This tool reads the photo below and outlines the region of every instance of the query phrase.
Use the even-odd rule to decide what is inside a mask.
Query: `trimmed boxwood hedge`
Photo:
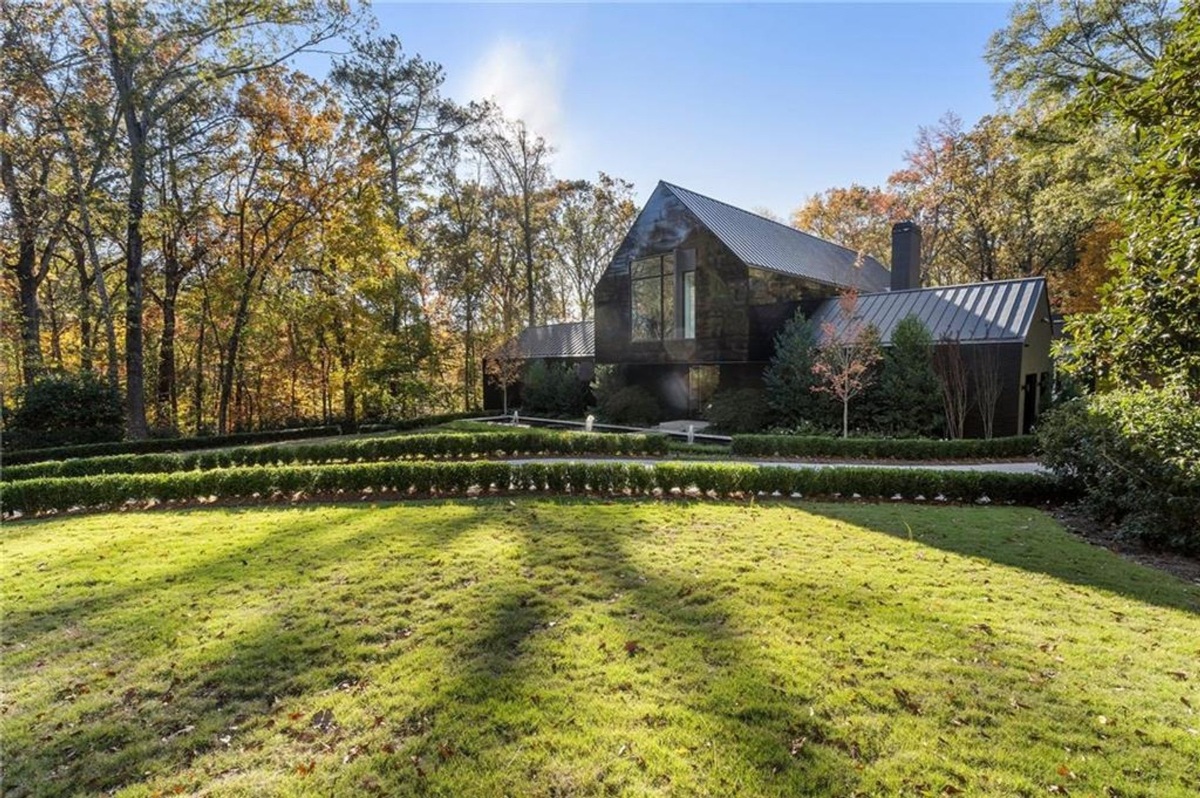
[[[13,465],[62,460],[70,458],[88,458],[110,455],[184,451],[250,444],[278,442],[309,438],[334,436],[341,434],[341,428],[335,425],[282,430],[262,431],[187,438],[162,438],[134,441],[121,441],[5,452],[3,458],[6,465]]]
[[[2,480],[11,481],[50,477],[72,477],[121,473],[163,473],[246,466],[292,464],[320,464],[336,462],[366,462],[410,458],[439,458],[479,456],[512,456],[522,454],[549,454],[664,455],[669,444],[665,437],[634,434],[593,434],[523,430],[480,433],[440,433],[281,446],[271,446],[189,454],[124,455],[29,464],[4,468]]]
[[[914,438],[902,439],[872,438],[840,438],[824,436],[758,435],[735,435],[732,440],[732,452],[737,455],[753,456],[879,458],[921,460],[986,459],[1034,456],[1038,450],[1036,435],[986,439],[963,439],[943,440]]]
[[[846,467],[804,469],[733,464],[654,464],[598,462],[531,463],[426,461],[220,469],[159,474],[112,474],[73,478],[43,478],[0,484],[0,506],[6,512],[31,512],[114,505],[133,500],[191,500],[206,496],[227,499],[270,497],[274,495],[379,492],[385,497],[410,494],[463,493],[476,485],[486,491],[614,494],[696,489],[705,495],[756,494],[848,496],[963,501],[989,500],[1025,504],[1047,504],[1066,498],[1055,481],[1043,475],[953,470]]]

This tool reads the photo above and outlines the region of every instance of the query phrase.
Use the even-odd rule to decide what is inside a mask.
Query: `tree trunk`
[[[130,184],[128,202],[126,265],[126,309],[125,352],[126,370],[126,417],[128,437],[135,440],[147,438],[148,432],[145,407],[143,329],[144,274],[143,267],[143,246],[141,225],[144,209],[144,198],[146,183],[146,146],[140,124],[131,113],[126,116],[131,151]]]
[[[843,439],[848,438],[848,412],[849,400],[844,398],[843,403]]]
[[[40,312],[37,295],[38,281],[35,269],[36,256],[32,242],[21,241],[19,248],[17,270],[21,318],[22,360],[22,370],[24,385],[31,385],[41,371],[42,363],[40,344]]]
[[[253,287],[254,276],[253,273],[243,286],[234,323],[226,349],[221,378],[218,412],[218,434],[228,434],[228,411],[234,388],[238,355],[242,336],[248,317],[249,297]]]
[[[50,326],[50,336],[51,354],[56,368],[61,371],[64,367],[61,340],[61,330],[55,293],[55,281],[45,281],[46,289],[46,300],[47,316]]]
[[[204,299],[204,305],[199,324],[196,352],[196,367],[194,385],[193,413],[194,417],[194,434],[199,435],[201,431],[203,422],[204,364],[205,334],[208,303],[207,295]]]
[[[92,372],[94,368],[94,341],[93,318],[90,290],[91,276],[88,269],[87,257],[83,243],[74,237],[71,242],[75,265],[78,276],[80,292],[79,299],[80,349],[80,369],[85,372]]]
[[[527,191],[524,200],[524,215],[523,234],[528,307],[528,325],[531,327],[535,326],[535,306],[534,273],[532,230],[532,226],[530,206],[530,199]]]
[[[159,362],[156,391],[156,419],[158,423],[174,429],[177,423],[178,400],[175,345],[176,333],[176,309],[181,280],[177,261],[173,256],[169,256],[165,265],[165,283],[161,309],[163,329],[159,347]]]

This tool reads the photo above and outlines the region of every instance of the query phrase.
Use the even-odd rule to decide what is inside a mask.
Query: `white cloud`
[[[482,55],[472,69],[467,84],[467,95],[474,99],[489,99],[495,102],[508,118],[522,120],[534,131],[560,150],[566,145],[562,113],[562,84],[559,59],[553,51],[510,39],[500,39],[493,43]]]

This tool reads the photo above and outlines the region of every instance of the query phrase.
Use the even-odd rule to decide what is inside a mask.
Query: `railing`
[[[590,416],[585,422],[524,416],[520,416],[516,410],[510,415],[502,415],[473,418],[467,420],[488,423],[507,423],[511,425],[527,424],[531,426],[538,426],[579,428],[585,431],[637,433],[644,434],[657,434],[685,440],[689,443],[702,442],[731,445],[732,437],[726,436],[695,432],[693,428],[686,430],[673,430],[657,428],[646,428],[600,423]]]

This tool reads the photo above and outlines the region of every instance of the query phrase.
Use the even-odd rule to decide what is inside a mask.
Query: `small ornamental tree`
[[[812,370],[818,381],[812,387],[812,391],[827,393],[838,399],[842,405],[842,424],[843,438],[848,437],[850,401],[872,384],[875,378],[871,369],[880,358],[879,333],[873,325],[863,325],[857,318],[857,293],[849,290],[839,298],[839,311],[845,323],[841,326],[826,322],[822,327],[822,341],[818,347]]]
[[[891,334],[891,345],[884,353],[877,394],[878,412],[874,426],[888,434],[925,436],[935,435],[941,426],[942,407],[938,377],[934,367],[934,350],[933,339],[925,325],[913,314],[899,321]]]
[[[957,338],[944,335],[939,341],[934,357],[935,365],[941,384],[941,394],[949,437],[956,439],[963,437],[966,417],[970,408],[968,390],[968,377],[961,344]]]
[[[766,401],[772,413],[775,426],[796,427],[812,421],[815,409],[813,391],[817,378],[813,371],[816,353],[816,335],[812,324],[800,314],[790,320],[775,339],[775,352],[764,375]]]
[[[515,338],[511,338],[488,355],[486,368],[487,374],[501,389],[503,398],[502,403],[503,414],[508,415],[508,389],[519,380],[524,366],[524,361],[518,344]]]
[[[995,346],[983,346],[977,351],[971,377],[976,403],[982,422],[984,437],[990,440],[994,435],[996,409],[1003,387],[1000,358]]]

